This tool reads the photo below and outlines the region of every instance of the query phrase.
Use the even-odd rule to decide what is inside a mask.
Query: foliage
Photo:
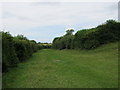
[[[118,86],[118,43],[110,43],[101,46],[93,50],[61,50],[45,49],[33,54],[33,55],[30,59],[29,57],[29,62],[19,64],[18,67],[14,68],[7,73],[3,76],[3,88],[61,88],[59,87],[64,88],[117,88]],[[14,79],[10,77],[14,77],[16,79]]]
[[[52,44],[50,43],[38,43],[39,47],[39,49],[48,49],[52,47]]]
[[[106,43],[114,42],[120,40],[120,36],[119,38],[120,32],[120,23],[115,21],[116,20],[107,20],[105,23],[94,28],[81,30],[74,34],[76,35],[74,35],[71,33],[75,30],[69,30],[65,31],[67,32],[67,34],[61,37],[58,37],[53,40],[53,48],[58,49],[93,49],[103,44],[108,44]]]
[[[74,37],[72,33],[73,33],[74,30],[72,29],[68,30],[67,30],[65,35],[61,37],[56,37],[53,41],[52,47],[56,49],[61,49],[59,50],[64,49],[72,49],[73,47],[73,37]]]
[[[13,37],[7,32],[3,33],[5,32],[1,32],[2,34],[2,67],[3,71],[2,69],[3,72],[8,70],[8,67],[15,66],[16,66],[19,61],[16,54],[14,46]]]
[[[69,29],[66,31],[66,35],[72,35],[74,31],[74,29]]]
[[[2,64],[3,68],[2,66],[3,71],[2,69],[3,72],[7,71],[9,67],[17,66],[18,63],[24,61],[32,55],[32,53],[36,52],[39,48],[39,45],[35,42],[37,41],[32,40],[28,40],[27,38],[22,35],[19,35],[15,37],[11,36],[12,35],[8,32],[0,32],[2,35]]]

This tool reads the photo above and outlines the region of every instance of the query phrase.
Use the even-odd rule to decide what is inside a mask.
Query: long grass
[[[41,50],[34,54],[33,55],[30,59],[25,62],[19,64],[19,66],[15,68],[13,68],[3,75],[3,88],[117,88],[118,86],[118,47],[117,43],[112,43],[110,44],[104,45],[96,49],[92,50],[57,50],[47,49]]]

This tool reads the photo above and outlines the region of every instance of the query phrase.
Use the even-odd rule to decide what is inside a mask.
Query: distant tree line
[[[93,49],[100,46],[100,45],[105,44],[112,42],[119,41],[120,39],[120,23],[114,20],[107,20],[105,23],[94,28],[88,29],[80,30],[73,35],[72,32],[74,31],[73,29],[69,29],[67,30],[65,35],[63,36],[54,38],[52,45],[52,48],[57,49],[61,49],[59,50],[64,49]]]
[[[45,43],[38,42],[40,48],[42,49],[44,49],[42,48],[47,49],[52,47],[52,44],[50,43],[45,42]]]
[[[48,44],[40,43],[42,44],[38,44],[41,50],[42,49],[48,49],[52,47],[52,44],[46,43]]]
[[[7,70],[11,67],[16,67],[18,64],[19,63],[24,61],[30,57],[30,55],[31,57],[33,53],[41,49],[48,48],[43,46],[45,45],[42,45],[42,46],[38,44],[35,40],[29,40],[25,37],[23,35],[19,35],[14,37],[8,32],[0,32],[0,34],[2,37],[2,72],[4,72],[9,71]]]

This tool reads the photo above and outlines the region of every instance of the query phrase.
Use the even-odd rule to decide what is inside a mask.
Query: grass
[[[34,53],[32,57],[30,59],[23,63],[20,63],[17,68],[12,68],[10,71],[3,75],[3,88],[117,88],[118,86],[118,48],[117,43],[113,43],[105,45],[93,50],[57,50],[47,49],[41,50],[36,53]]]

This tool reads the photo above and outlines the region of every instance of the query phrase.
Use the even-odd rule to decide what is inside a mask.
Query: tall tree
[[[73,35],[74,29],[69,29],[66,31],[66,35]]]

